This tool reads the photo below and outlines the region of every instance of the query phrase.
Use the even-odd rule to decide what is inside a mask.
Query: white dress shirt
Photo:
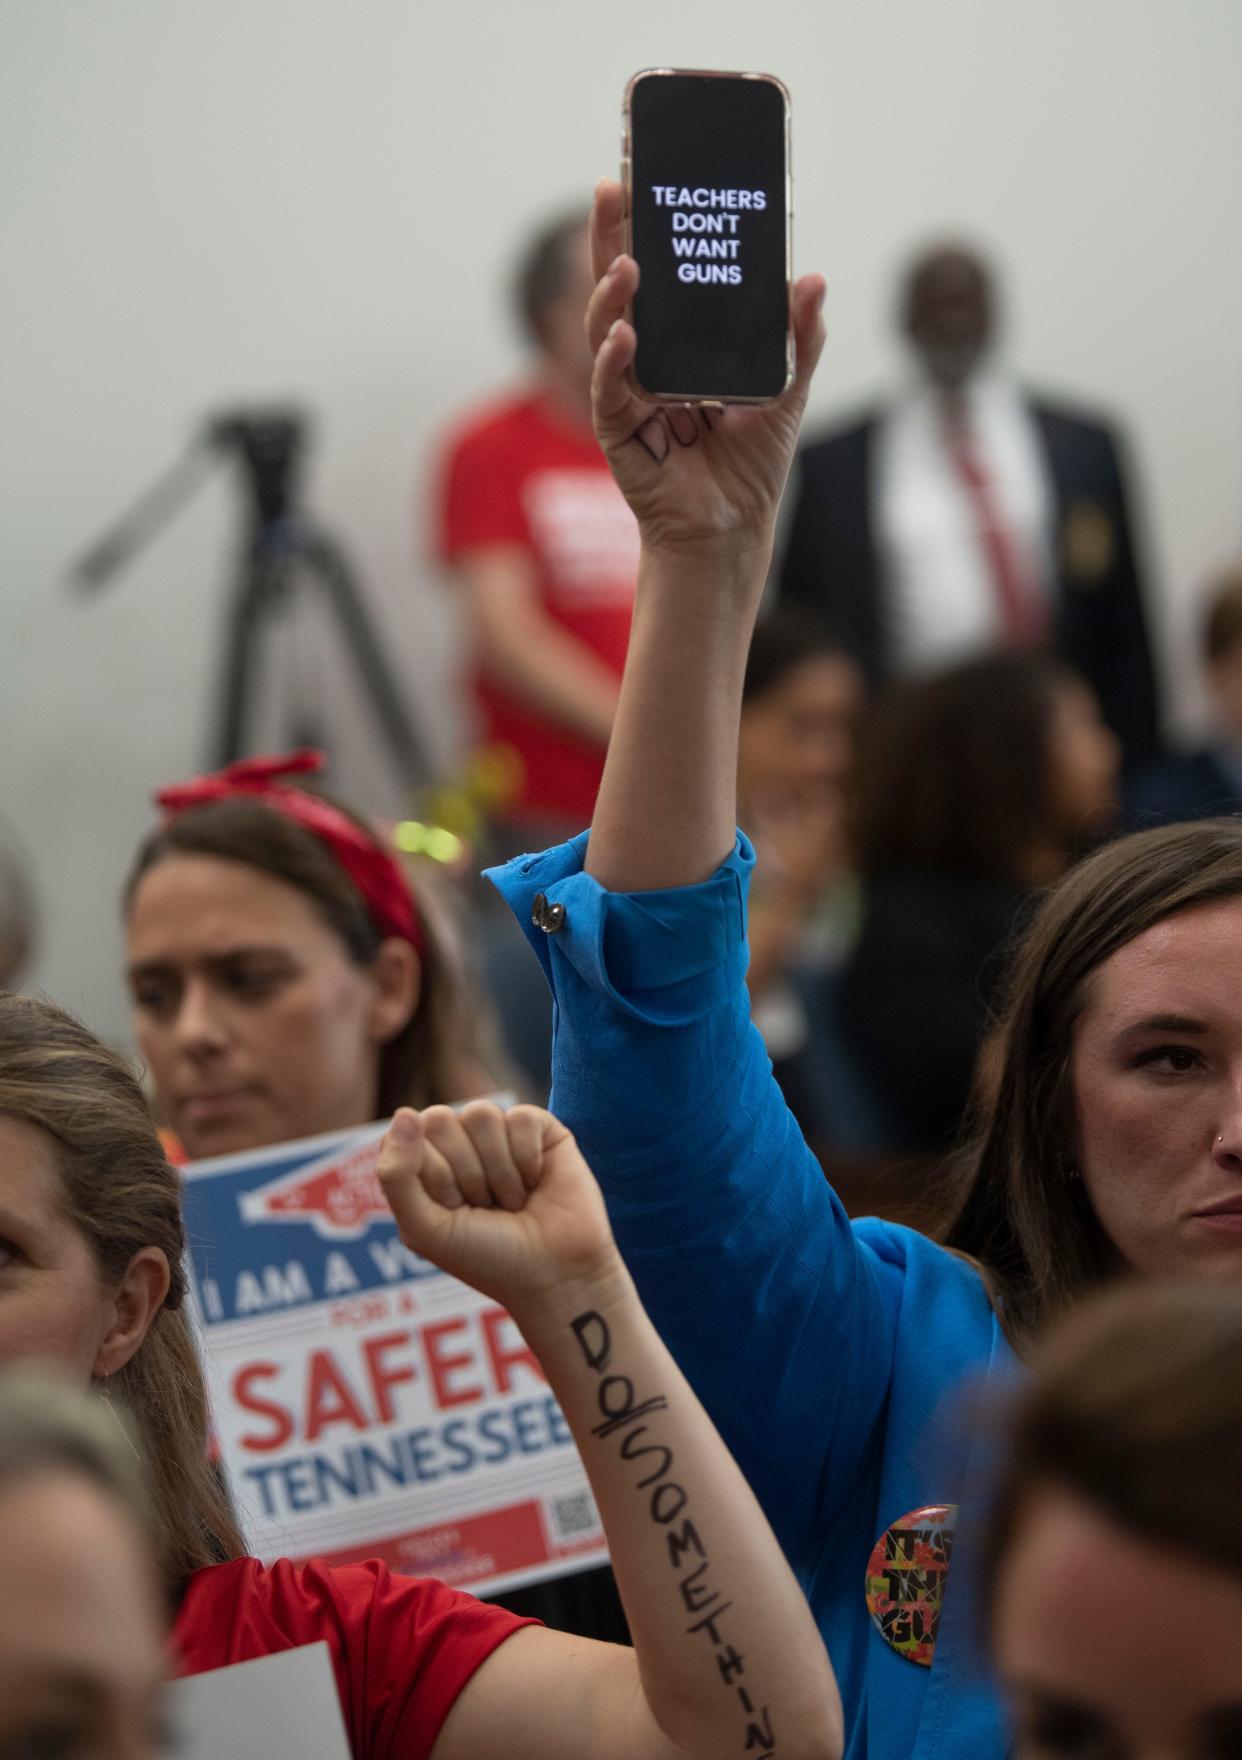
[[[879,426],[873,514],[888,597],[894,669],[905,674],[945,665],[1003,642],[1003,620],[970,495],[962,482],[947,441],[940,393],[923,383],[894,404]],[[1034,590],[1052,596],[1053,499],[1036,428],[1018,388],[1000,377],[980,376],[962,390],[963,418],[974,449],[988,477],[991,497]]]

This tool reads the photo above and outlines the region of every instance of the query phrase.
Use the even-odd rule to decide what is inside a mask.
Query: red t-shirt
[[[321,1641],[328,1643],[354,1760],[426,1760],[452,1704],[481,1663],[516,1629],[533,1623],[432,1580],[393,1575],[377,1561],[339,1567],[282,1560],[267,1568],[251,1557],[197,1571],[190,1578],[175,1622],[174,1635],[182,1674],[195,1674]]]
[[[489,408],[456,433],[448,449],[440,513],[439,554],[450,565],[492,546],[517,546],[529,554],[543,611],[620,676],[628,643],[638,565],[639,540],[636,521],[615,484],[593,432],[558,413],[541,396],[529,394]],[[506,808],[512,817],[561,817],[580,826],[590,818],[602,770],[604,747],[552,723],[478,671],[473,681],[487,743],[506,745],[518,754],[524,771],[521,795]]]

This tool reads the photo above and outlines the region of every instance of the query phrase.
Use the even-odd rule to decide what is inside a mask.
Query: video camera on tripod
[[[215,768],[247,753],[247,731],[253,716],[258,642],[264,630],[302,587],[310,583],[322,590],[404,787],[426,786],[433,775],[424,745],[397,686],[344,553],[333,538],[299,509],[299,490],[309,419],[293,408],[230,412],[211,417],[184,457],[158,478],[121,519],[87,550],[71,571],[79,592],[96,593],[188,500],[219,456],[232,456],[241,465],[249,516],[235,584],[227,608],[218,719],[209,760]]]

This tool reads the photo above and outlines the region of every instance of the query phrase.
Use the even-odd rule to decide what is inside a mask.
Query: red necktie
[[[1031,647],[1044,643],[1049,635],[1047,606],[1015,546],[1011,529],[1007,526],[985,466],[967,426],[964,409],[957,400],[945,404],[945,432],[952,462],[970,505],[980,545],[984,551],[993,592],[1000,616],[1006,646]]]

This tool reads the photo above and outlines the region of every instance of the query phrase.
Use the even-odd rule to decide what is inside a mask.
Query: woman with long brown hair
[[[1160,828],[1116,841],[1074,868],[1049,895],[1014,955],[989,1078],[981,1096],[973,1141],[961,1158],[943,1239],[989,1268],[998,1280],[1007,1332],[1019,1343],[1080,1297],[1128,1268],[1149,1275],[1201,1274],[1230,1281],[1242,1279],[1242,1023],[1242,817]]]
[[[406,1244],[506,1306],[540,1358],[582,1453],[627,1598],[636,1650],[550,1632],[431,1580],[392,1575],[377,1561],[336,1567],[249,1558],[207,1461],[205,1393],[185,1314],[178,1176],[166,1161],[144,1094],[130,1069],[62,1011],[35,999],[0,995],[0,1363],[41,1358],[128,1407],[150,1486],[162,1580],[175,1606],[174,1641],[189,1674],[323,1640],[328,1645],[353,1753],[361,1760],[606,1760],[710,1760],[730,1748],[788,1760],[839,1760],[840,1712],[830,1666],[800,1591],[746,1485],[647,1320],[614,1245],[599,1193],[567,1130],[533,1106],[503,1113],[491,1103],[399,1111],[379,1171]],[[614,1420],[638,1404],[633,1425]]]
[[[628,668],[590,836],[500,869],[496,879],[528,932],[556,997],[555,1102],[602,1180],[619,1242],[651,1312],[733,1449],[807,1590],[840,1678],[851,1760],[1000,1760],[1009,1741],[997,1689],[969,1667],[969,1607],[952,1590],[952,1527],[978,1516],[983,1444],[969,1428],[938,1440],[931,1419],[965,1378],[1007,1382],[1033,1334],[1064,1305],[1122,1272],[1242,1280],[1242,821],[1144,835],[1096,853],[1055,887],[1030,929],[1001,1028],[996,1079],[941,1242],[874,1218],[851,1223],[799,1135],[748,1020],[745,896],[754,855],[734,828],[738,715],[747,648],[767,573],[776,511],[821,339],[822,281],[794,288],[799,373],[790,394],[771,407],[664,411],[640,400],[628,375],[637,339],[626,317],[639,270],[624,253],[622,191],[606,183],[595,196],[597,288],[591,308],[597,432],[642,529],[643,554]]]

